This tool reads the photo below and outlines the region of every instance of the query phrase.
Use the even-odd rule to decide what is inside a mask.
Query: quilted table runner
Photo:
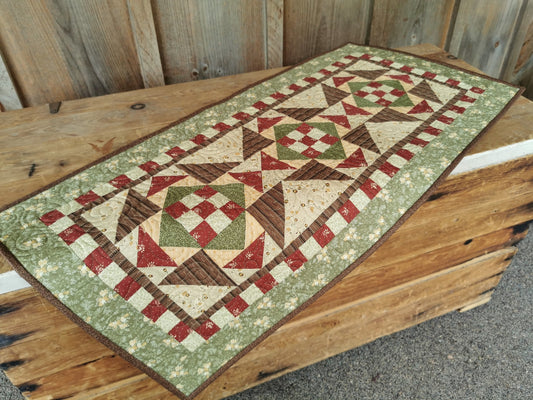
[[[467,147],[497,118],[520,93],[520,89],[492,79],[399,52],[349,44],[290,69],[203,110],[0,212],[2,251],[18,272],[84,329],[185,400],[194,397],[225,369],[359,264],[428,196],[430,190],[451,170]]]

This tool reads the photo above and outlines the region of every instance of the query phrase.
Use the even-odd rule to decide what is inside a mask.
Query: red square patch
[[[103,249],[99,247],[96,249],[85,258],[84,262],[91,271],[98,275],[101,272],[112,262],[111,258],[107,255]]]
[[[153,161],[149,161],[139,166],[139,168],[147,172],[154,171],[152,170],[158,169],[156,168],[160,165]]]
[[[309,261],[307,259],[299,249],[292,254],[284,260],[287,264],[291,270],[295,271],[301,267],[306,261]]]
[[[236,317],[237,316],[241,313],[249,306],[240,296],[237,296],[225,305],[228,311]]]
[[[73,225],[71,226],[60,233],[57,235],[59,236],[64,240],[67,245],[71,245],[73,243],[81,236],[85,233],[82,228],[81,228],[77,225]]]
[[[250,117],[251,116],[247,113],[243,112],[239,112],[235,114],[234,113],[233,117],[239,120],[244,120]]]
[[[254,107],[258,109],[261,110],[268,107],[268,105],[261,101],[254,103],[253,106]]]
[[[125,175],[120,175],[109,182],[109,183],[117,188],[120,188],[126,185],[132,181],[130,178]]]
[[[323,247],[332,240],[335,236],[331,230],[327,225],[323,225],[320,229],[315,232],[313,236],[320,246]]]
[[[278,284],[278,283],[270,273],[268,273],[262,277],[255,282],[255,284],[263,293],[267,293],[269,291],[275,286]]]
[[[399,156],[407,160],[410,160],[414,155],[413,153],[405,149],[400,149],[395,153]]]
[[[173,336],[178,342],[182,342],[190,333],[191,332],[191,328],[187,325],[181,321],[169,331],[169,334]]]
[[[207,340],[220,329],[213,321],[209,320],[206,321],[195,331],[199,334],[206,340]]]
[[[359,211],[355,206],[350,200],[347,200],[344,205],[340,207],[338,211],[341,215],[348,223],[352,221],[359,213]]]
[[[376,183],[370,179],[368,179],[361,185],[360,189],[371,199],[373,199],[381,189],[381,187]]]
[[[115,291],[119,294],[126,300],[127,300],[140,289],[141,286],[129,276],[127,276],[119,283],[115,286]]]
[[[57,210],[54,210],[47,213],[40,217],[40,219],[46,226],[50,226],[58,220],[65,216],[65,215]]]
[[[424,132],[432,135],[437,136],[442,132],[442,130],[431,126],[428,126],[424,131]]]
[[[393,177],[399,170],[399,168],[398,168],[386,161],[379,169],[384,173],[391,177]]]
[[[220,122],[212,127],[220,132],[224,131],[231,128],[232,127],[222,122]]]
[[[296,91],[300,89],[301,89],[301,87],[295,84],[291,84],[289,87],[289,89],[294,90],[292,91]]]
[[[175,158],[184,153],[186,152],[178,146],[175,147],[167,151],[166,154],[174,158]]]
[[[207,140],[207,137],[202,134],[199,134],[190,140],[193,142],[198,145],[199,145]]]
[[[96,200],[100,198],[97,194],[92,191],[90,191],[83,195],[82,195],[75,199],[79,204],[83,205],[83,206]]]
[[[154,299],[142,310],[142,314],[143,314],[147,317],[154,322],[167,310],[158,300]]]

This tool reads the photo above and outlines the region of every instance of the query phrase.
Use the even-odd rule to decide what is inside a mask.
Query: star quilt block
[[[454,166],[462,154],[520,93],[520,89],[499,81],[399,52],[349,44],[292,68],[170,126],[121,152],[0,212],[2,250],[20,273],[85,329],[182,398],[191,399],[266,336],[352,270],[413,212]]]

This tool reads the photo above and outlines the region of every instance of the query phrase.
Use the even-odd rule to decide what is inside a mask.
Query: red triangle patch
[[[347,115],[371,115],[371,113],[360,108],[346,103],[345,102],[341,102]]]
[[[263,233],[233,260],[223,267],[225,268],[234,269],[258,269],[262,268],[263,257],[264,249],[265,233]]]
[[[175,263],[154,241],[141,227],[139,227],[138,240],[138,249],[137,267],[178,267]]]
[[[258,133],[260,133],[269,128],[273,126],[282,120],[285,117],[276,117],[274,118],[257,118],[258,129]]]
[[[342,115],[336,115],[330,116],[324,115],[320,115],[320,117],[327,119],[331,121],[348,129],[351,129],[351,126],[349,122],[347,117]]]
[[[289,165],[274,158],[263,152],[261,152],[261,166],[262,170],[286,170],[295,169],[295,168]]]
[[[364,167],[368,166],[367,162],[362,151],[363,150],[359,148],[348,158],[338,165],[336,168],[353,168]]]
[[[259,192],[263,192],[262,175],[260,171],[253,171],[255,172],[233,173],[228,173],[233,177],[243,183],[253,188]]]
[[[154,176],[152,179],[151,185],[147,195],[147,197],[151,196],[158,192],[175,183],[187,177],[185,176]]]
[[[338,87],[343,84],[355,78],[353,77],[332,77],[333,81],[336,87]]]
[[[390,77],[395,79],[400,80],[404,82],[409,84],[414,85],[414,84],[408,75],[402,74],[404,75],[387,75]]]
[[[434,111],[431,107],[427,102],[428,101],[424,100],[418,104],[409,111],[408,114],[412,114],[429,113],[433,113]]]

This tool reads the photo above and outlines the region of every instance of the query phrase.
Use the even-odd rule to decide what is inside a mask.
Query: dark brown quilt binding
[[[0,242],[0,251],[17,272],[26,280],[42,295],[82,329],[115,352],[180,398],[186,400],[190,400],[194,398],[231,366],[277,329],[315,301],[364,261],[384,242],[418,209],[444,180],[460,161],[465,154],[482,136],[508,109],[520,96],[523,92],[524,88],[474,72],[425,57],[411,54],[407,52],[375,46],[360,46],[377,48],[403,54],[442,65],[490,80],[502,83],[519,89],[513,97],[505,106],[494,119],[490,121],[472,141],[453,161],[432,185],[394,225],[368,250],[352,264],[313,296],[261,335],[232,359],[225,364],[193,392],[188,396],[177,390],[175,386],[89,325],[56,298],[50,291],[28,272],[4,244]],[[187,120],[207,109],[227,101],[233,97],[253,87],[271,79],[313,59],[353,43],[347,43],[337,48],[307,59],[282,71],[248,86],[217,102],[199,109],[195,112],[123,147],[113,152],[18,200],[0,209],[3,211],[48,189],[67,179],[124,151],[162,132]]]

